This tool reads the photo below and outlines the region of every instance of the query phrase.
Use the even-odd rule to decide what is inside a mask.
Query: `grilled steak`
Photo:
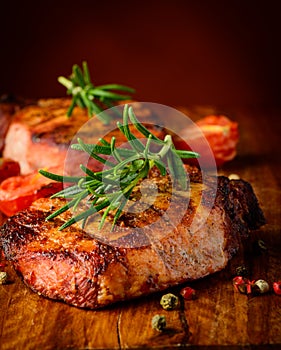
[[[33,203],[30,208],[8,219],[1,232],[1,240],[6,257],[11,260],[15,268],[22,276],[25,283],[38,293],[50,298],[64,301],[75,306],[95,309],[119,301],[146,295],[191,280],[197,279],[223,269],[238,249],[243,236],[247,235],[249,230],[256,229],[264,224],[264,217],[251,186],[243,180],[230,180],[225,177],[207,177],[202,184],[201,174],[195,169],[189,167],[190,191],[181,192],[174,189],[168,176],[160,177],[157,171],[153,171],[143,185],[136,188],[126,211],[120,218],[114,232],[110,232],[112,223],[108,222],[100,232],[97,228],[100,216],[93,217],[86,230],[82,230],[78,224],[61,231],[57,229],[72,215],[68,211],[50,222],[45,221],[46,216],[65,202],[59,199],[41,199]]]
[[[38,169],[52,167],[64,164],[64,161],[71,141],[77,141],[73,138],[83,125],[83,141],[96,144],[101,136],[109,140],[118,132],[118,141],[122,143],[125,139],[116,128],[116,121],[114,118],[109,125],[104,125],[100,120],[95,117],[93,118],[94,126],[87,129],[87,123],[89,123],[89,118],[86,110],[76,107],[72,115],[69,119],[66,114],[71,102],[69,99],[53,99],[39,100],[37,104],[28,105],[15,114],[6,136],[5,147],[3,153],[4,157],[12,159],[20,163],[21,170],[22,174],[28,174]],[[151,130],[155,135],[161,137],[162,131],[152,126]],[[93,161],[92,166],[95,170],[99,170],[101,164]],[[145,123],[146,116],[140,120]]]
[[[0,153],[1,155],[4,147],[5,137],[10,124],[12,120],[13,115],[15,111],[15,106],[14,104],[6,103],[1,103],[0,101]]]
[[[43,167],[49,167],[60,164],[63,164],[70,141],[77,131],[87,120],[87,114],[78,108],[72,119],[66,117],[66,112],[69,105],[69,100],[57,99],[42,101],[37,104],[28,106],[16,113],[6,135],[5,146],[3,153],[4,157],[13,159],[20,163],[22,174],[27,174]]]

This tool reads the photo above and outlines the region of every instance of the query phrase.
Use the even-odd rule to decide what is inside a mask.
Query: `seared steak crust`
[[[249,229],[255,229],[264,224],[264,217],[250,185],[242,180],[231,181],[225,177],[209,178],[202,187],[200,174],[195,170],[190,169],[190,198],[179,192],[172,193],[169,177],[159,177],[157,173],[151,173],[150,182],[158,186],[157,198],[152,203],[144,206],[149,198],[143,191],[140,200],[130,202],[131,210],[121,216],[114,232],[110,233],[110,223],[106,224],[102,232],[97,230],[98,221],[92,220],[87,233],[76,224],[62,231],[58,231],[59,226],[71,216],[66,212],[52,221],[46,222],[45,218],[56,208],[62,205],[62,199],[42,199],[37,201],[28,209],[8,219],[1,231],[1,240],[6,257],[11,260],[15,268],[22,276],[25,283],[38,293],[50,298],[60,300],[79,307],[98,308],[115,302],[148,294],[191,280],[200,278],[224,268],[229,260],[237,250],[241,242],[241,237],[247,235]],[[182,216],[178,216],[182,208],[189,201]],[[138,199],[140,192],[137,188],[133,197]],[[204,214],[208,214],[203,221]]]

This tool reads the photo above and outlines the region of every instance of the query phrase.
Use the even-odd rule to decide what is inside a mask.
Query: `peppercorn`
[[[255,281],[251,281],[248,279],[241,276],[237,276],[233,278],[233,283],[235,290],[236,290],[243,294],[251,294],[252,292],[252,286],[254,285]]]
[[[180,292],[180,293],[185,300],[191,300],[196,298],[196,292],[193,288],[189,287],[187,287],[183,288]]]
[[[281,281],[276,281],[278,282],[274,282],[273,285],[273,289],[275,293],[275,294],[280,295],[281,295]]]
[[[151,324],[153,329],[154,329],[160,332],[164,331],[166,327],[166,319],[164,315],[160,315],[156,314],[158,315],[153,316]]]
[[[178,305],[179,304],[179,300],[178,297],[171,293],[170,293],[163,295],[160,301],[161,306],[166,310],[171,310],[175,309]]]
[[[239,266],[236,268],[236,272],[237,276],[240,276],[245,277],[249,275],[248,271],[246,267],[242,265],[243,266]]]
[[[8,278],[8,277],[7,273],[2,271],[1,273],[0,271],[0,284],[5,284],[7,282]]]
[[[240,178],[241,177],[237,174],[233,173],[234,174],[231,174],[228,176],[229,180],[239,180]]]
[[[260,279],[256,281],[255,281],[252,287],[252,293],[255,294],[263,294],[268,292],[270,288],[269,289],[269,284],[264,280]]]
[[[260,239],[256,241],[255,241],[253,245],[254,251],[257,255],[259,255],[266,252],[267,251],[267,247],[264,241]]]

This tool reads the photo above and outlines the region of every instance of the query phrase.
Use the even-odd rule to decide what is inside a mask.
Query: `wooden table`
[[[219,170],[224,174],[236,173],[253,185],[268,223],[252,236],[245,248],[233,259],[225,270],[191,284],[197,291],[198,299],[182,302],[179,309],[172,311],[164,311],[159,304],[161,294],[117,304],[111,307],[98,311],[84,310],[68,306],[62,303],[51,301],[37,295],[24,285],[10,266],[5,267],[10,277],[10,284],[0,286],[0,349],[113,349],[136,348],[171,348],[188,345],[202,349],[211,347],[216,349],[220,347],[233,349],[240,348],[250,349],[277,348],[281,347],[281,297],[272,293],[256,297],[244,295],[234,291],[232,284],[232,277],[236,267],[243,264],[248,266],[254,279],[262,278],[271,283],[276,280],[281,280],[281,239],[280,228],[281,210],[280,123],[281,111],[241,108],[226,111],[231,117],[239,122],[241,139],[237,158]],[[165,314],[168,327],[166,332],[159,333],[151,328],[151,318],[158,313]],[[190,115],[195,118],[212,112],[212,108],[191,108]],[[253,248],[253,243],[258,239],[263,239],[268,249],[258,255]],[[177,294],[180,288],[173,288],[173,293]]]

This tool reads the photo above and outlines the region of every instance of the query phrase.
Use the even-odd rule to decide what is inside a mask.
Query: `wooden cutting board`
[[[0,349],[83,349],[170,348],[188,345],[202,349],[211,347],[216,349],[220,346],[224,348],[277,348],[281,347],[281,297],[271,293],[256,297],[244,295],[234,291],[232,284],[232,278],[237,266],[247,265],[253,279],[264,279],[271,283],[281,279],[281,230],[280,139],[280,111],[270,111],[234,109],[227,114],[240,123],[240,141],[237,158],[220,169],[220,173],[228,175],[232,173],[238,174],[253,185],[268,223],[261,229],[253,234],[245,246],[223,271],[190,284],[197,292],[197,300],[183,301],[177,310],[169,311],[163,310],[159,303],[162,293],[139,299],[117,304],[102,310],[94,311],[80,309],[46,299],[38,295],[25,286],[9,265],[1,269],[9,273],[9,283],[0,287]],[[151,319],[156,314],[164,314],[167,320],[167,331],[160,333],[151,328]],[[199,117],[212,112],[213,108],[194,108],[190,110],[190,116]],[[257,239],[262,239],[268,247],[266,251],[258,252],[253,248]],[[170,289],[174,294],[179,294],[180,287]]]

